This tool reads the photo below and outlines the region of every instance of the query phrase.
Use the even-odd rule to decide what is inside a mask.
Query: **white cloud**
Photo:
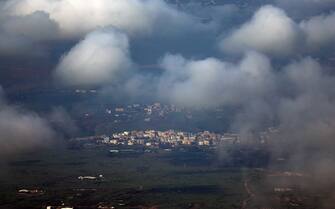
[[[127,35],[113,29],[105,29],[93,32],[89,34],[66,54],[62,58],[56,70],[56,76],[63,82],[68,85],[97,85],[112,82],[117,74],[130,68],[131,64],[131,61],[129,57],[129,45]]]
[[[51,20],[55,21],[59,25],[61,33],[66,37],[77,37],[102,27],[112,26],[124,31],[131,35],[136,34],[141,34],[150,33],[155,26],[160,27],[162,22],[168,24],[172,24],[176,26],[186,23],[190,23],[193,21],[191,17],[174,9],[169,6],[162,0],[101,0],[87,1],[83,2],[82,0],[8,0],[2,7],[2,13],[7,15],[16,16],[26,16],[38,11],[42,11],[49,14]]]
[[[242,25],[239,29],[235,30],[232,34],[220,42],[220,48],[224,51],[230,53],[242,53],[247,50],[255,50],[273,55],[289,55],[295,50],[297,38],[299,33],[296,24],[287,16],[283,10],[269,5],[260,8],[254,15],[250,21]]]
[[[329,15],[321,15],[313,17],[300,23],[300,26],[306,35],[307,47],[313,50],[317,50],[321,48],[322,47],[326,46],[335,42],[335,13],[333,13]]]
[[[224,62],[214,58],[209,58],[202,60],[188,60],[179,55],[166,55],[162,61],[161,66],[166,70],[160,80],[159,87],[159,94],[162,98],[174,103],[185,106],[206,107],[213,107],[225,105],[239,105],[254,98],[262,97],[272,90],[273,85],[271,71],[272,67],[268,59],[264,56],[258,53],[250,52],[237,64]]]
[[[43,119],[34,113],[25,111],[17,107],[10,106],[3,101],[2,95],[0,95],[0,143],[1,155],[9,155],[34,149],[38,147],[45,146],[49,144],[55,135],[54,131],[50,127],[47,121]]]
[[[42,54],[39,49],[48,49],[49,46],[43,47],[55,40],[59,42],[70,40],[77,40],[82,38],[89,33],[100,29],[112,27],[124,32],[127,36],[133,40],[137,40],[148,36],[153,37],[157,36],[162,37],[176,38],[186,33],[191,34],[206,31],[212,27],[201,23],[199,19],[195,18],[191,15],[181,11],[168,4],[163,0],[96,0],[92,1],[70,0],[6,0],[0,4],[0,54],[13,55],[19,55]]]

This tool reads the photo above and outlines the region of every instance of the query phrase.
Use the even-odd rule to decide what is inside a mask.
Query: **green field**
[[[203,151],[175,151],[169,152],[161,150],[155,153],[147,153],[130,156],[109,156],[109,147],[99,145],[90,149],[73,150],[64,145],[56,145],[36,152],[23,154],[13,159],[2,160],[0,178],[0,209],[37,209],[44,208],[48,205],[59,205],[63,204],[77,208],[98,208],[98,204],[121,209],[150,208],[175,209],[199,208],[204,209],[256,209],[263,208],[280,209],[284,208],[293,209],[330,209],[332,204],[333,185],[325,186],[316,189],[317,182],[312,182],[311,176],[297,177],[271,176],[271,169],[251,167],[247,168],[242,166],[224,164],[217,153],[209,150]],[[42,190],[43,194],[18,194],[19,189],[35,189]],[[96,180],[79,180],[78,176],[97,176],[103,174],[103,178]],[[289,188],[288,192],[274,191],[274,188]]]
[[[129,157],[112,157],[108,155],[108,150],[105,146],[92,149],[70,150],[64,147],[55,147],[33,153],[27,153],[18,157],[2,166],[1,181],[0,208],[40,208],[44,205],[56,205],[62,202],[71,205],[93,206],[100,202],[109,203],[117,208],[130,208],[158,206],[162,208],[190,208],[194,207],[207,208],[239,208],[245,193],[243,186],[243,176],[246,171],[236,168],[222,168],[214,160],[215,154],[193,153],[177,153],[160,151],[159,153],[148,153],[141,155]],[[17,189],[40,189],[46,192],[42,195],[27,195],[17,194]],[[100,180],[79,180],[77,176],[96,176],[101,174],[105,177]],[[85,191],[78,191],[78,189],[96,189]]]

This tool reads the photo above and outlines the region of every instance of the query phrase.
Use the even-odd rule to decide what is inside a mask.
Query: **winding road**
[[[246,178],[244,181],[244,188],[247,194],[247,198],[243,200],[241,207],[241,209],[247,209],[247,206],[248,204],[255,195],[252,191],[250,187],[249,182]]]

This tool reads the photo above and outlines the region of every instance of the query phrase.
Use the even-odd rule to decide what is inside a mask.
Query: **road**
[[[252,191],[250,187],[249,181],[246,178],[244,181],[244,188],[247,194],[246,200],[245,198],[243,201],[241,207],[241,209],[247,209],[247,206],[248,204],[255,195]]]

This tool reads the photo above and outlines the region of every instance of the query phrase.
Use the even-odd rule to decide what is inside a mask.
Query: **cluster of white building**
[[[221,143],[239,143],[239,134],[218,134],[207,131],[196,133],[185,132],[172,130],[165,131],[147,130],[145,131],[126,131],[118,133],[115,133],[111,136],[101,136],[101,142],[106,144],[117,145],[130,145],[128,146],[137,145],[143,145],[149,147],[162,145],[162,144],[174,146],[183,145],[189,145],[208,146],[217,145]]]

